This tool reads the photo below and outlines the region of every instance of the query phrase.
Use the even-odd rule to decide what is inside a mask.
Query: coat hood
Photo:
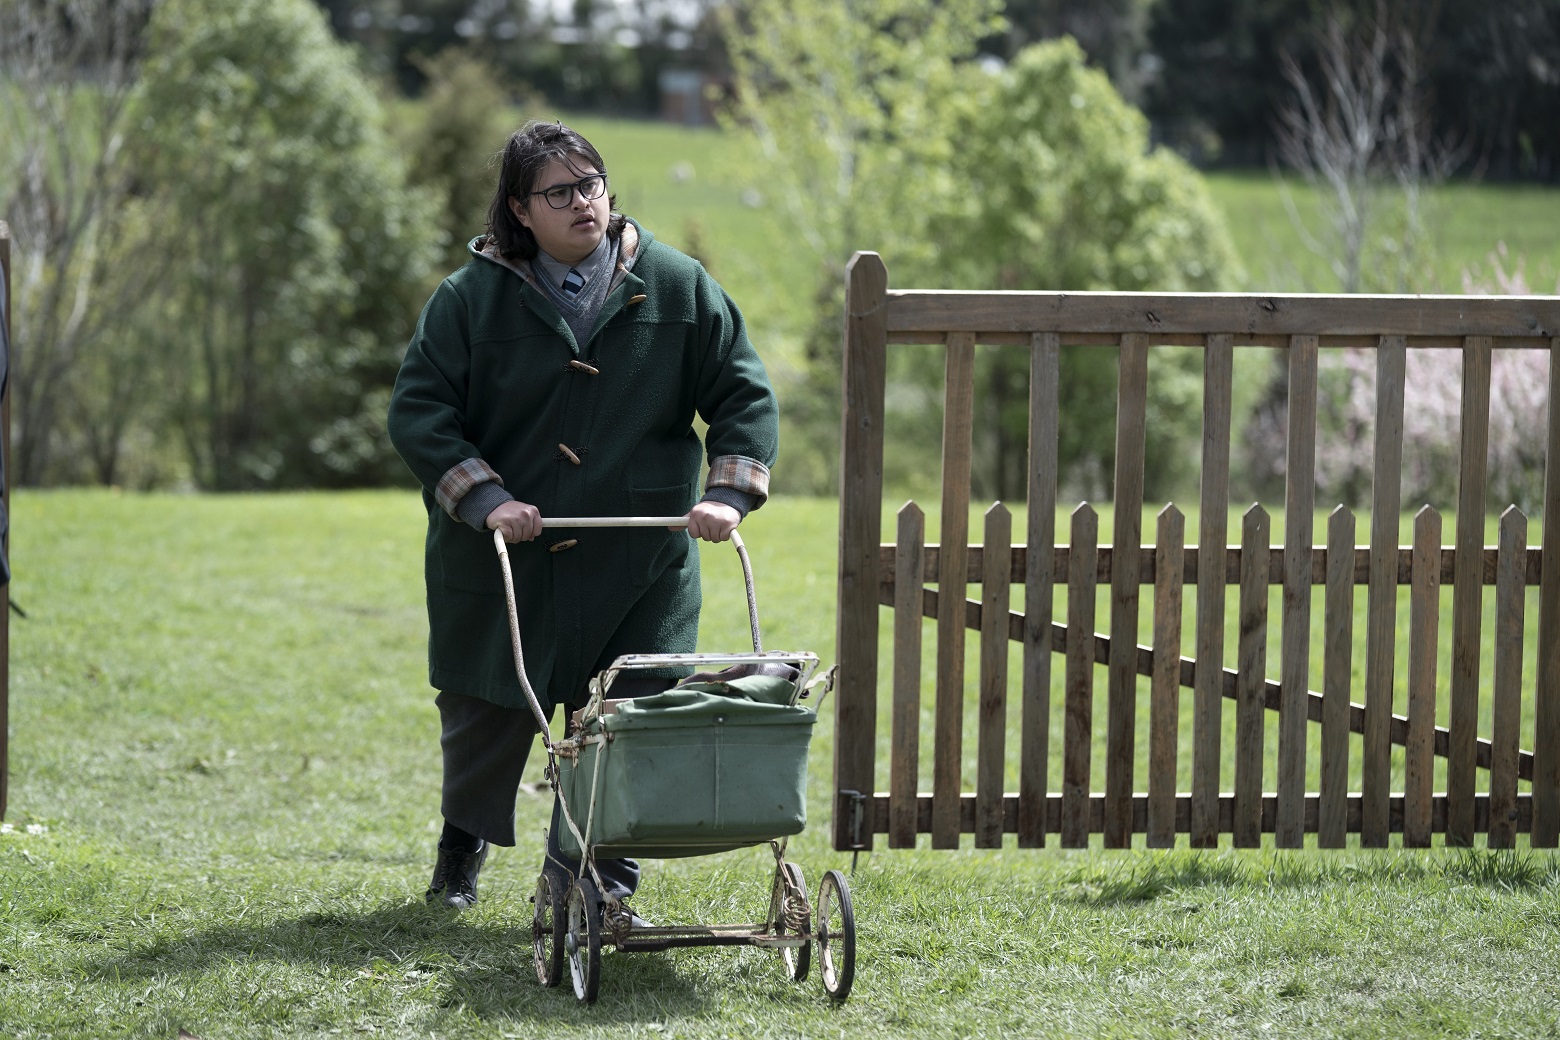
[[[626,219],[621,234],[621,246],[619,258],[609,289],[616,288],[626,274],[634,268],[642,247],[655,240],[653,234],[640,228],[632,219]],[[503,256],[498,250],[495,242],[490,235],[481,235],[468,242],[468,252],[475,258],[496,264],[514,273],[526,281],[535,285],[537,280],[531,262],[523,259],[512,260]]]

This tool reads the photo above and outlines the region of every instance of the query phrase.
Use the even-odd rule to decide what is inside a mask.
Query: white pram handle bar
[[[539,735],[550,753],[552,748],[547,719],[525,669],[513,579],[508,560],[508,548],[501,531],[494,530],[493,535],[504,583],[516,673],[523,691],[538,723]],[[675,517],[583,517],[542,519],[542,528],[559,527],[597,528],[620,527],[653,527],[686,528],[690,519],[686,515]],[[756,603],[756,596],[750,561],[741,536],[733,529],[731,541],[737,552],[743,569],[754,653],[762,653],[762,642]]]
[[[582,528],[653,527],[686,528],[689,523],[689,516],[684,515],[665,517],[572,517],[542,518],[542,528],[558,528],[571,527]]]

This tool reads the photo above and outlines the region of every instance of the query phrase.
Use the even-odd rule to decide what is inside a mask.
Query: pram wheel
[[[779,951],[790,978],[797,982],[805,981],[809,971],[811,958],[810,911],[804,879],[800,867],[793,863],[784,862],[776,872],[772,894],[771,915],[776,935],[796,935],[808,940],[796,947],[781,947]]]
[[[561,980],[565,951],[565,936],[567,917],[567,908],[562,884],[549,873],[539,874],[535,895],[532,928],[533,960],[538,982],[545,987],[557,987]]]
[[[581,876],[571,888],[568,901],[568,927],[565,939],[573,988],[577,998],[584,1003],[594,1003],[598,997],[601,961],[601,900],[595,884],[588,876]]]
[[[824,876],[820,884],[816,906],[817,922],[817,939],[822,980],[827,994],[836,1001],[844,1001],[848,996],[854,980],[855,935],[853,911],[846,880],[839,870],[830,870]]]

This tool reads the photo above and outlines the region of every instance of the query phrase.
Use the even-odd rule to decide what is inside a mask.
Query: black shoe
[[[477,883],[489,846],[487,842],[479,840],[475,851],[463,847],[447,848],[441,844],[438,848],[437,859],[431,883],[425,895],[426,901],[431,904],[441,901],[444,906],[457,910],[467,909],[477,901]]]

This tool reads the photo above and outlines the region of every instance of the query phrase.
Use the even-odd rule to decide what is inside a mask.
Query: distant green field
[[[1560,190],[1553,187],[1452,183],[1430,193],[1424,210],[1430,233],[1422,292],[1462,293],[1465,270],[1477,281],[1493,282],[1489,257],[1504,243],[1507,253],[1501,264],[1510,275],[1522,260],[1529,288],[1538,293],[1555,293],[1560,282]],[[1323,257],[1306,247],[1284,200],[1284,187],[1266,173],[1216,173],[1207,177],[1210,190],[1224,213],[1230,231],[1247,269],[1245,283],[1234,288],[1268,291],[1336,292],[1339,288]],[[1294,188],[1295,210],[1315,233],[1325,230],[1313,198],[1303,186]]]

